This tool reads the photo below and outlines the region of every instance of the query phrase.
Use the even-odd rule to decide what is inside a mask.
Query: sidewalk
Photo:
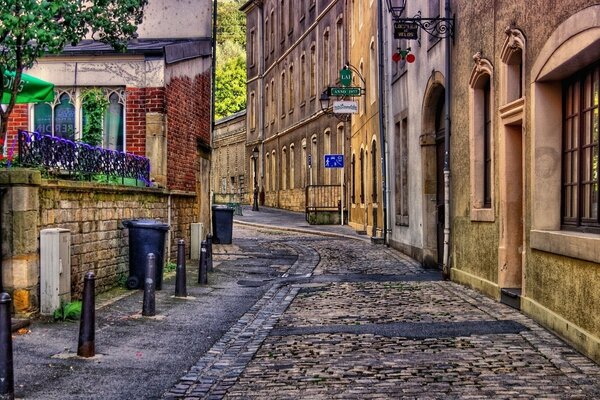
[[[264,227],[281,230],[301,233],[316,234],[332,237],[346,238],[370,242],[370,237],[364,235],[360,235],[353,229],[347,225],[310,225],[306,220],[305,213],[261,206],[258,211],[252,211],[252,206],[248,205],[242,205],[242,216],[234,215],[234,222],[249,226],[260,227]]]

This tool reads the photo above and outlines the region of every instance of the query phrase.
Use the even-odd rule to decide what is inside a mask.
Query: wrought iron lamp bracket
[[[423,18],[421,15],[421,11],[418,11],[416,15],[412,18],[394,17],[394,22],[411,24],[415,24],[430,35],[438,39],[442,39],[450,37],[454,42],[454,37],[455,17],[449,18],[438,17],[436,18]]]

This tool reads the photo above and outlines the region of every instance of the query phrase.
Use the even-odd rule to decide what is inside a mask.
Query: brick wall
[[[71,230],[72,240],[71,258],[72,286],[72,293],[76,298],[80,296],[83,285],[83,278],[86,272],[94,270],[96,277],[96,291],[101,292],[114,287],[122,276],[128,274],[128,230],[123,228],[122,221],[131,219],[148,218],[168,222],[168,193],[161,190],[138,188],[110,187],[72,182],[42,183],[39,195],[39,229],[54,228],[65,228]],[[175,260],[177,239],[185,239],[189,251],[190,223],[198,219],[196,200],[195,195],[172,195],[170,239],[171,259]]]
[[[201,141],[208,146],[210,143],[210,73],[209,71],[193,78],[185,77],[172,78],[166,89],[167,137],[168,146],[167,165],[167,181],[169,189],[184,190],[196,190],[196,185],[198,168],[197,163],[197,142]]]
[[[7,138],[7,144],[9,152],[14,142],[14,153],[17,154],[18,150],[17,138],[17,134],[18,130],[27,130],[28,128],[29,115],[28,110],[28,104],[18,104],[14,106],[14,107],[9,119],[8,125]]]
[[[146,118],[145,114],[146,110],[146,88],[134,88],[128,87],[126,90],[126,152],[137,154],[135,155],[145,156],[146,149],[145,145],[146,135]]]

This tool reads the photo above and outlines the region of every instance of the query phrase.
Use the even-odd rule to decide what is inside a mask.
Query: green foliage
[[[215,108],[215,119],[219,119],[227,116],[242,110],[246,107],[246,67],[244,58],[238,57],[225,64],[222,68],[217,68],[216,73]]]
[[[246,107],[246,26],[245,14],[238,9],[245,3],[240,0],[230,0],[226,1],[220,0],[217,9],[217,36],[215,110],[215,119],[219,119],[240,111]]]
[[[92,146],[97,146],[101,144],[103,137],[103,121],[105,113],[110,103],[100,88],[93,88],[84,91],[82,95],[82,106],[86,121],[82,131],[82,141]]]
[[[169,261],[165,265],[163,273],[167,273],[175,271],[177,266],[176,263]]]
[[[68,320],[71,321],[75,321],[79,320],[81,315],[82,309],[82,301],[73,301],[75,302],[62,303],[60,308],[54,311],[53,315],[54,321],[64,321]]]
[[[0,87],[4,88],[4,70],[15,71],[16,75],[7,90],[14,94],[5,112],[0,109],[0,118],[2,122],[0,129],[0,136],[6,132],[8,118],[12,111],[17,90],[20,84],[23,70],[32,67],[41,56],[48,53],[55,54],[61,52],[67,44],[75,44],[89,35],[96,40],[109,44],[117,50],[122,51],[126,49],[127,40],[133,36],[143,17],[143,10],[148,0],[0,0],[0,40],[2,51],[0,51]]]

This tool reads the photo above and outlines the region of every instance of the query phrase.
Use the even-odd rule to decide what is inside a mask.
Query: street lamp
[[[257,147],[256,146],[253,150],[251,158],[253,159],[254,174],[254,178],[253,201],[253,205],[252,210],[255,211],[259,211],[258,204],[258,189],[257,170],[259,151]]]
[[[386,0],[387,5],[389,12],[393,15],[391,16],[395,19],[399,19],[404,11],[406,4],[406,0]]]
[[[330,107],[329,102],[330,104],[330,97],[327,90],[324,90],[321,94],[319,99],[320,103],[321,109],[324,113],[328,113]]]

